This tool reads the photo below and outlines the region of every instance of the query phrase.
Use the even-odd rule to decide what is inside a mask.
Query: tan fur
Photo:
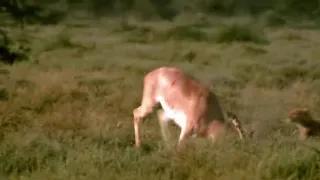
[[[232,124],[235,129],[239,135],[241,139],[242,139],[246,138],[244,137],[244,133],[241,122],[240,121],[237,116],[237,115],[230,111],[227,111],[227,116],[229,120],[229,122],[230,120]]]
[[[288,122],[290,122],[295,123],[298,129],[299,133],[299,138],[300,140],[304,140],[311,136],[316,136],[320,137],[320,122],[313,119],[311,115],[310,114],[309,109],[305,108],[294,108],[290,110],[287,117]]]
[[[180,133],[178,145],[188,137],[192,135],[205,137],[214,139],[223,132],[226,126],[225,120],[219,103],[215,94],[208,89],[204,84],[196,80],[192,77],[188,75],[181,69],[173,67],[160,67],[146,74],[144,78],[142,101],[140,106],[133,110],[134,122],[135,138],[136,146],[140,148],[140,136],[139,127],[140,121],[150,113],[152,112],[155,105],[159,103],[157,99],[159,96],[163,98],[170,108],[185,114],[185,125],[182,123],[181,133]],[[158,110],[158,116],[161,127],[162,137],[166,140],[168,132],[165,123],[163,123],[167,118],[164,110]],[[241,139],[243,135],[239,135]]]

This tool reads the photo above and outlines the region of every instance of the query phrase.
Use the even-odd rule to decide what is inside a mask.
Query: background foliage
[[[188,179],[244,179],[272,180],[277,179],[316,180],[320,178],[319,138],[312,138],[303,142],[297,140],[296,128],[281,121],[286,117],[288,110],[294,107],[307,107],[317,120],[320,116],[320,65],[319,5],[317,0],[274,0],[262,2],[250,0],[107,0],[40,0],[2,0],[0,16],[1,31],[0,52],[0,173],[4,178],[15,179]],[[142,135],[143,148],[139,150],[135,148],[132,121],[132,110],[140,105],[142,89],[142,80],[145,73],[155,68],[167,65],[179,67],[199,78],[218,95],[224,110],[231,110],[239,116],[247,133],[253,132],[253,138],[242,142],[231,133],[215,145],[202,139],[190,140],[187,150],[179,154],[164,148],[155,114],[151,114],[143,124]],[[171,129],[176,141],[179,131],[173,124]]]

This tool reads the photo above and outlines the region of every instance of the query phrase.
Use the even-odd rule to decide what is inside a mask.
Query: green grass
[[[295,107],[308,107],[315,118],[320,117],[320,53],[320,34],[317,30],[281,28],[265,28],[261,31],[251,29],[251,25],[220,25],[201,27],[164,22],[121,24],[111,21],[101,22],[78,26],[64,25],[28,26],[28,32],[32,34],[32,61],[22,62],[11,67],[2,64],[0,71],[1,90],[0,95],[0,174],[11,179],[119,179],[123,180],[140,179],[208,180],[213,179],[225,180],[240,179],[272,180],[276,179],[305,180],[313,180],[320,179],[320,154],[297,140],[294,126],[286,125],[282,121],[289,109]],[[227,136],[224,142],[213,144],[204,140],[190,140],[190,147],[179,155],[165,149],[161,137],[156,117],[153,113],[142,125],[142,149],[135,149],[132,118],[132,110],[138,106],[141,100],[143,75],[149,71],[160,66],[177,66],[199,78],[211,88],[218,95],[225,110],[231,110],[237,114],[243,123],[246,132],[255,131],[252,139],[242,142],[232,136]],[[311,139],[304,142],[310,146],[320,148],[320,140]],[[176,137],[180,131],[173,124],[170,128]],[[256,43],[263,41],[269,43]]]

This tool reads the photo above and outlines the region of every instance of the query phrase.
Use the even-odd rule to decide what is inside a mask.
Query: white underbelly
[[[156,99],[161,105],[164,111],[166,118],[172,120],[181,128],[185,128],[186,124],[186,116],[184,112],[183,111],[175,110],[177,109],[172,109],[164,99],[163,97],[159,96]]]

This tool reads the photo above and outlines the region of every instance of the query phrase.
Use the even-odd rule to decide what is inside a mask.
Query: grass
[[[308,146],[320,148],[320,142],[313,138],[303,143],[298,141],[296,135],[292,136],[295,127],[281,123],[288,110],[294,107],[308,107],[316,119],[320,117],[320,106],[319,33],[316,29],[264,28],[263,33],[249,28],[253,25],[220,25],[200,27],[161,22],[124,24],[101,20],[99,24],[93,22],[84,26],[60,25],[36,26],[27,26],[28,31],[34,37],[31,41],[33,59],[28,62],[22,62],[13,66],[1,65],[0,74],[1,79],[0,106],[0,174],[11,179],[172,179],[176,180],[211,179],[227,180],[232,179],[256,179],[263,180],[284,179],[315,180],[320,178],[320,154]],[[219,97],[224,109],[235,111],[243,123],[246,132],[254,131],[253,138],[242,143],[233,136],[226,136],[226,141],[213,144],[203,140],[190,140],[191,146],[184,152],[177,155],[165,149],[160,137],[160,132],[155,114],[147,118],[142,127],[142,139],[143,147],[139,150],[134,147],[134,138],[132,120],[132,110],[138,106],[141,99],[143,75],[150,70],[165,65],[176,66],[182,68],[200,79],[214,90]],[[172,124],[171,129],[178,136],[178,128]],[[262,41],[269,43],[258,43]]]

